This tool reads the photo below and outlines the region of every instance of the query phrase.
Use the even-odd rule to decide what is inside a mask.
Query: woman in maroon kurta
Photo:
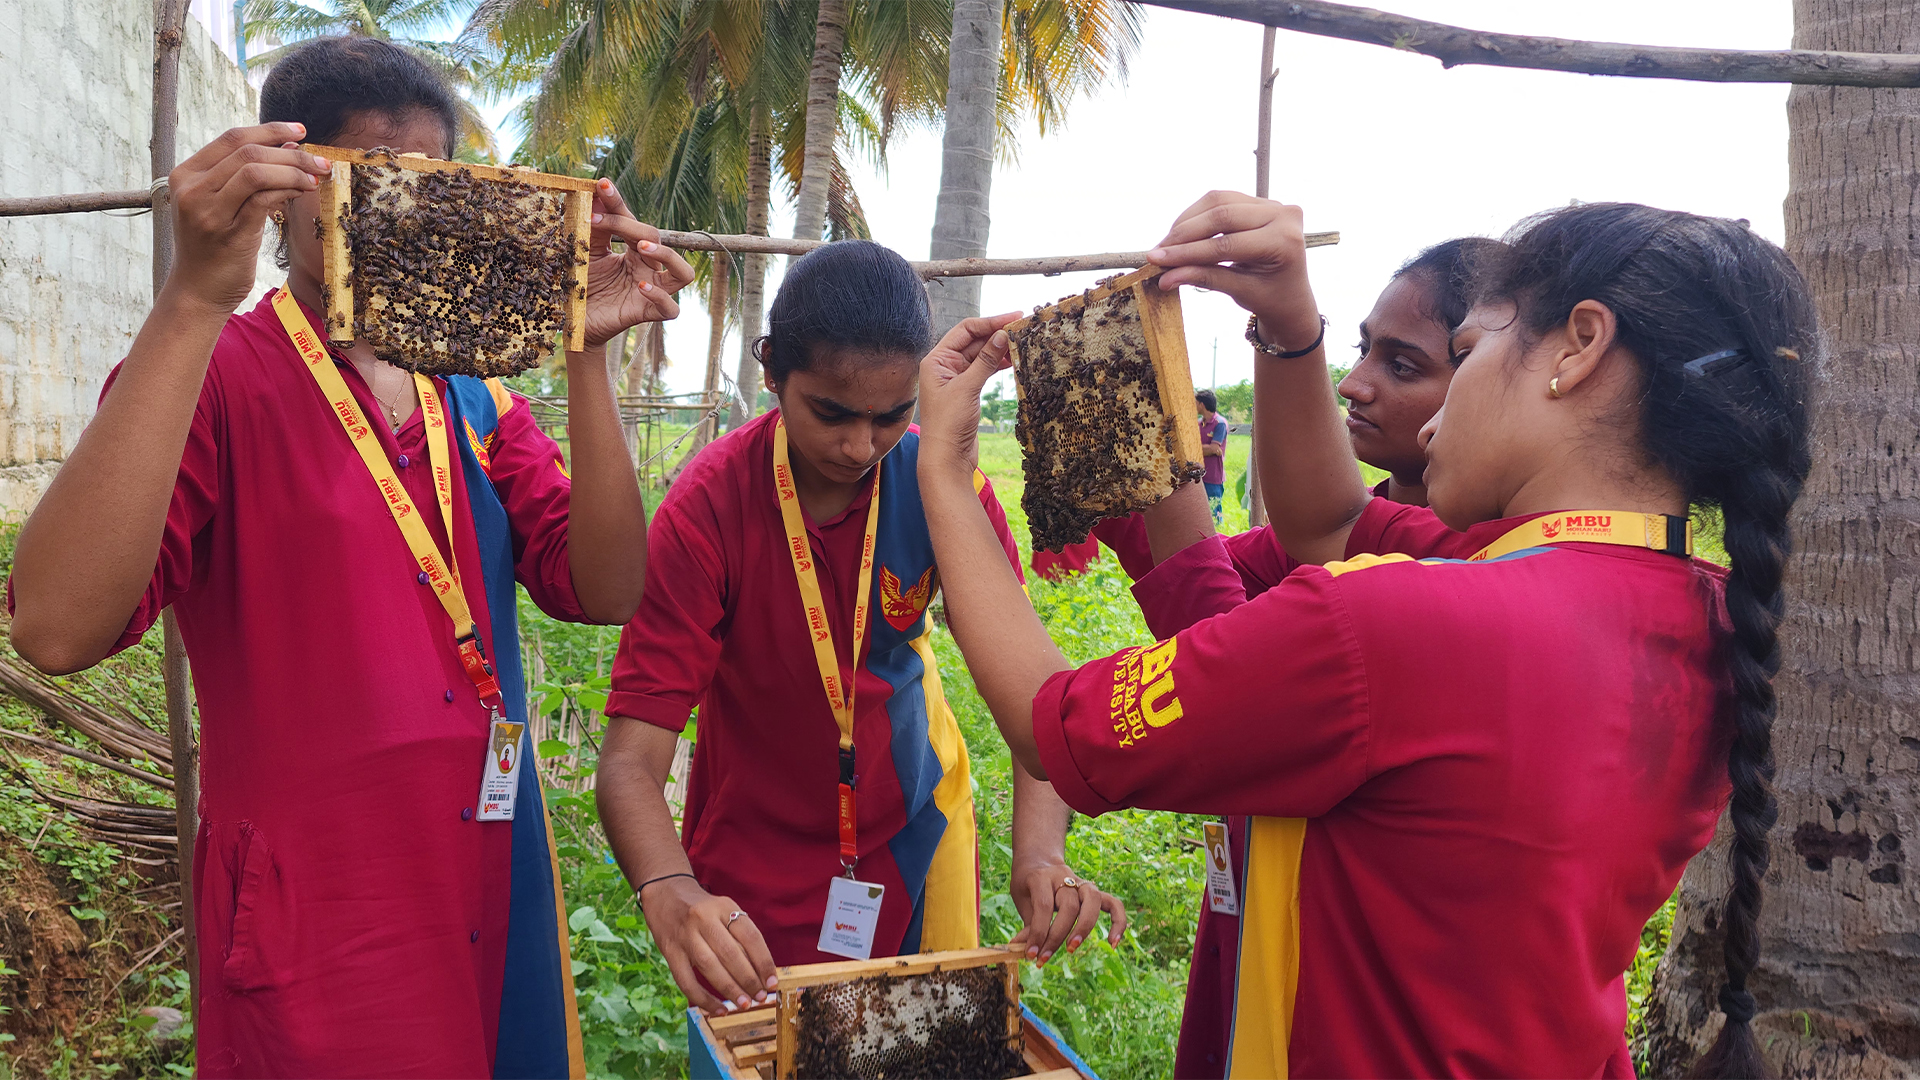
[[[324,326],[314,194],[328,163],[294,149],[296,140],[446,156],[456,127],[452,96],[423,65],[385,43],[328,38],[282,59],[262,90],[262,125],[228,132],[171,174],[178,262],[126,360],[109,381],[96,416],[20,536],[11,590],[16,648],[43,670],[75,671],[134,641],[172,604],[192,662],[202,718],[202,820],[193,865],[199,950],[198,1070],[206,1076],[451,1076],[579,1074],[578,1038],[537,786],[523,783],[514,821],[485,821],[476,809],[491,717],[455,646],[456,632],[472,628],[494,662],[506,719],[525,722],[512,618],[514,578],[552,616],[573,621],[623,622],[639,604],[646,523],[605,373],[604,341],[635,322],[675,315],[671,294],[691,273],[605,186],[597,194],[584,352],[569,354],[571,475],[521,399],[471,379],[434,380],[423,402],[411,377],[358,345],[329,357],[367,424],[442,556],[450,556],[474,626],[456,628],[403,537],[373,478],[292,340],[300,325]],[[249,291],[267,214],[284,223],[293,305],[278,314],[270,300],[228,318]],[[453,447],[451,538],[438,510],[430,460],[449,412]],[[626,254],[608,254],[610,237],[629,243]]]

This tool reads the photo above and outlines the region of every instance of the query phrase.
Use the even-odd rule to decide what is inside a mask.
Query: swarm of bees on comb
[[[1009,326],[1019,402],[1015,434],[1024,452],[1025,489],[1021,501],[1028,516],[1033,548],[1057,551],[1084,540],[1098,522],[1150,507],[1182,484],[1201,480],[1203,470],[1178,297],[1156,285],[1161,268],[1150,266],[1103,282],[1085,293],[1036,309],[1033,315]]]
[[[318,227],[327,257],[327,333],[335,341],[364,340],[379,356],[407,369],[435,375],[506,376],[538,366],[563,341],[576,350],[583,342],[591,181],[375,151],[307,147],[335,161],[333,177],[323,183],[323,214]]]
[[[1007,996],[1005,979],[997,967],[974,967],[895,979],[881,976],[807,987],[800,991],[795,1076],[814,1078],[882,1078],[904,1080],[964,1077],[994,1080],[1028,1074],[1016,1025],[1010,1034],[1009,1015],[1018,1008]]]

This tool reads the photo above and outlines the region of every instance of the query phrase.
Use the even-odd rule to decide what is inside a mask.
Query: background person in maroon
[[[172,603],[192,661],[202,721],[202,824],[193,868],[201,971],[197,1067],[203,1075],[478,1076],[517,1059],[528,1016],[500,1014],[520,988],[504,986],[509,945],[516,823],[473,819],[490,720],[455,651],[455,626],[426,586],[370,475],[269,303],[233,316],[251,288],[267,216],[284,213],[290,290],[311,325],[324,325],[316,189],[329,164],[294,149],[299,140],[447,156],[458,122],[452,93],[420,61],[381,41],[323,38],[281,59],[262,88],[262,125],[228,131],[170,174],[177,263],[92,421],[20,535],[11,586],[15,647],[44,671],[75,671],[134,641]],[[544,610],[564,620],[622,622],[638,604],[644,580],[645,516],[605,373],[604,341],[638,320],[669,318],[691,270],[605,188],[596,198],[584,352],[569,355],[570,482],[554,445],[501,390],[484,493],[453,468],[453,536],[442,525],[427,464],[428,437],[411,376],[360,346],[333,357],[374,431],[441,551],[452,555],[487,651],[505,666],[518,643],[494,635],[512,622],[489,603],[482,570],[501,559]],[[480,546],[475,508],[503,511],[512,544]],[[630,243],[626,255],[608,254],[610,237]]]
[[[948,620],[1015,755],[1089,813],[1123,805],[1261,815],[1247,873],[1231,1073],[1242,1075],[1626,1075],[1624,975],[1643,924],[1710,836],[1730,788],[1733,832],[1724,1027],[1702,1070],[1727,1077],[1761,1074],[1747,986],[1772,807],[1768,737],[1787,516],[1808,470],[1807,352],[1819,341],[1807,288],[1782,251],[1738,223],[1620,204],[1557,210],[1527,224],[1493,268],[1454,344],[1459,364],[1445,407],[1426,428],[1431,512],[1371,499],[1351,461],[1318,356],[1257,367],[1255,398],[1280,413],[1287,398],[1317,402],[1307,435],[1278,424],[1295,470],[1268,499],[1318,498],[1327,531],[1297,530],[1303,560],[1335,559],[1351,544],[1398,545],[1425,534],[1441,556],[1459,552],[1458,530],[1517,531],[1516,551],[1483,561],[1372,556],[1300,571],[1249,603],[1193,491],[1182,488],[1148,515],[1154,553],[1222,610],[1170,640],[1070,671],[986,552],[980,518],[962,497],[980,384],[1005,363],[1004,319],[965,324],[929,356],[922,381],[925,506],[948,571]],[[1261,338],[1291,350],[1317,333],[1298,208],[1216,193],[1185,214],[1153,259],[1176,268],[1162,282],[1225,290],[1258,313]],[[1672,556],[1675,521],[1700,504],[1723,512],[1731,571]],[[1569,524],[1651,514],[1646,534],[1569,541]]]
[[[766,997],[777,965],[837,959],[817,949],[829,881],[842,872],[836,827],[837,727],[821,683],[773,479],[775,423],[784,422],[796,487],[843,681],[854,685],[859,880],[886,886],[872,955],[978,945],[978,877],[969,761],[933,662],[927,609],[941,583],[917,490],[918,433],[911,429],[920,357],[931,340],[924,286],[900,255],[869,241],[829,244],[794,263],[778,291],[757,353],[780,408],[707,447],[675,484],[656,515],[646,600],[625,631],[615,665],[596,793],[609,840],[681,989],[699,1008],[733,1008]],[[1074,875],[1062,851],[1069,812],[1049,786],[1014,768],[1013,899],[1026,922],[1021,937],[1040,961],[1085,939],[1103,909],[1112,912],[1111,941],[1126,927],[1121,902]],[[677,837],[662,792],[678,734],[697,705],[699,726],[682,837]],[[852,631],[869,504],[880,499],[867,641],[855,643]],[[990,485],[975,469],[968,490],[992,524],[1002,565],[1018,568],[1018,554]]]

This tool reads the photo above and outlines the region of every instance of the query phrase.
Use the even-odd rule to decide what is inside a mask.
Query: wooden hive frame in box
[[[424,174],[441,173],[464,174],[478,180],[502,182],[563,193],[562,229],[572,238],[572,271],[566,282],[565,330],[567,350],[578,351],[584,347],[587,265],[595,180],[502,167],[449,161],[416,155],[305,144],[302,149],[333,162],[331,174],[318,185],[321,199],[319,234],[323,249],[328,337],[337,342],[352,342],[368,313],[358,307],[349,224],[353,215],[354,168],[391,168]],[[420,364],[416,358],[389,358],[402,360],[405,366],[445,373],[439,364]],[[469,374],[504,374],[508,371],[483,368]],[[530,365],[521,360],[508,363],[516,369]],[[450,207],[443,212],[458,214],[464,208]]]
[[[1046,1080],[1093,1080],[1074,1065],[1075,1059],[1055,1045],[1046,1031],[1032,1024],[1019,1005],[1019,966],[1024,958],[1023,948],[1017,946],[960,950],[859,961],[851,960],[779,968],[779,993],[770,1003],[723,1016],[695,1018],[691,1039],[706,1045],[720,1076],[732,1080],[798,1080],[802,1032],[801,1007],[808,989],[876,980],[898,980],[997,965],[1008,1004],[1004,1039],[1017,1048],[1031,1075]],[[696,1062],[695,1075],[702,1075]]]
[[[1027,485],[1022,501],[1028,510],[1035,549],[1059,550],[1064,544],[1081,541],[1096,521],[1141,509],[1171,492],[1178,483],[1199,479],[1203,462],[1179,295],[1156,287],[1164,268],[1150,264],[1101,283],[1083,293],[1044,307],[1008,326],[1020,408],[1018,435],[1026,457]],[[1111,356],[1084,358],[1077,368],[1055,359],[1053,351],[1068,343],[1080,347],[1087,336],[1101,334],[1117,306],[1129,309],[1113,320],[1137,316],[1141,340],[1127,344],[1144,347],[1154,377],[1168,469],[1165,475],[1142,478],[1136,465],[1131,480],[1140,489],[1130,496],[1088,490],[1103,481],[1127,480],[1128,464],[1109,453],[1105,462],[1115,465],[1108,475],[1054,475],[1061,424],[1076,425],[1080,419],[1066,414],[1067,397],[1037,405],[1038,390],[1048,384],[1076,383],[1066,393],[1080,394],[1081,405],[1106,403],[1124,387],[1104,383],[1127,381],[1122,368],[1139,357],[1122,357],[1122,345],[1113,345]],[[1104,439],[1109,448],[1124,431],[1107,430],[1091,434],[1087,442]],[[1046,340],[1046,330],[1062,328],[1053,341]],[[1101,330],[1089,331],[1084,322],[1092,318]],[[1094,395],[1087,380],[1101,380]]]

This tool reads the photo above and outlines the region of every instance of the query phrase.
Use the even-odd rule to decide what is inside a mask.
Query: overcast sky
[[[1424,246],[1459,234],[1498,235],[1526,214],[1571,201],[1627,200],[1749,220],[1762,234],[1780,240],[1786,180],[1785,87],[1688,83],[1471,67],[1449,69],[1416,54],[1281,31],[1278,38],[1272,194],[1305,207],[1308,230],[1340,230],[1341,244],[1309,253],[1315,289],[1329,328],[1329,357],[1347,363],[1358,324],[1395,267]],[[1074,103],[1065,130],[1021,136],[1018,164],[999,168],[993,186],[990,256],[1007,257],[1144,249],[1158,241],[1179,211],[1211,188],[1252,191],[1261,27],[1236,21],[1147,8],[1143,42],[1126,78]],[[1621,0],[1578,4],[1525,0],[1379,0],[1396,12],[1490,30],[1654,44],[1772,49],[1790,45],[1791,14],[1788,0]],[[912,131],[894,139],[885,171],[862,169],[856,184],[875,239],[914,259],[926,259],[939,179],[940,134]],[[1241,339],[1246,315],[1223,297],[1186,290],[1185,317],[1195,384],[1230,383],[1251,376],[1252,356]],[[669,382],[676,391],[700,388],[708,330],[705,313],[695,299],[668,328]],[[982,301],[987,312],[1028,308],[1088,287],[1099,273],[1056,277],[989,277]],[[775,206],[774,232],[790,234],[792,207]],[[726,370],[737,364],[737,336],[729,335]],[[774,259],[769,301],[783,260]]]

